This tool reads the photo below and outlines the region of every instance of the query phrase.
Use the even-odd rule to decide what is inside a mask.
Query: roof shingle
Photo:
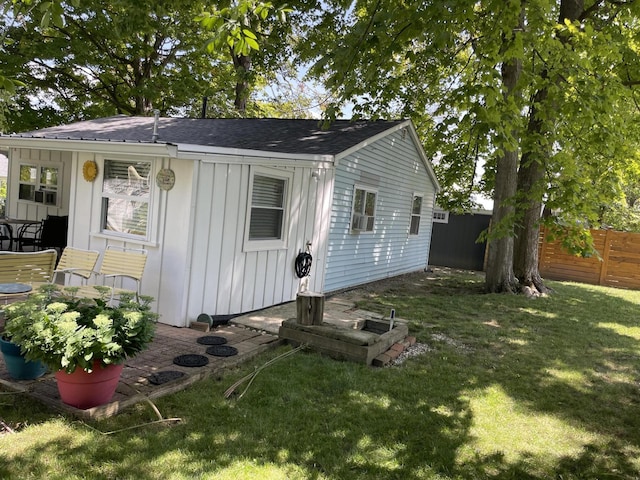
[[[323,129],[319,120],[297,119],[213,119],[159,118],[157,143],[180,144],[294,154],[335,155],[399,124],[405,120],[381,121],[359,121],[335,120],[327,130]],[[14,137],[53,139],[145,143],[152,143],[154,124],[154,117],[137,117],[116,116],[86,121],[18,134],[10,135]]]

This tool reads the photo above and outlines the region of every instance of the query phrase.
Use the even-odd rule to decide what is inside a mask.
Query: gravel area
[[[407,359],[428,353],[434,351],[436,348],[424,343],[416,343],[402,352],[395,360],[390,362],[387,366],[396,366],[404,363]],[[457,349],[463,353],[472,353],[472,348],[445,335],[440,333],[436,333],[431,335],[432,340],[435,342],[445,343]]]
[[[394,360],[387,365],[390,366],[399,365],[408,359],[414,357],[433,351],[435,349],[424,343],[416,343],[410,347],[405,350]]]

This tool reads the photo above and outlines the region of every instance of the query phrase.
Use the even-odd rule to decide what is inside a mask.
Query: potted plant
[[[0,310],[0,348],[6,369],[10,377],[16,380],[31,380],[39,378],[46,373],[47,367],[40,362],[27,361],[21,351],[20,346],[12,342],[3,331],[5,314],[4,310]]]
[[[21,351],[20,346],[10,341],[4,334],[0,334],[0,350],[2,353],[5,365],[8,372],[11,377],[16,380],[32,380],[40,377],[46,373],[46,366],[38,361],[35,362],[26,360]]]
[[[115,392],[125,360],[134,356],[146,348],[153,339],[157,315],[150,310],[151,297],[141,297],[140,303],[133,301],[133,296],[123,295],[118,306],[109,306],[103,298],[94,299],[74,297],[75,289],[70,287],[60,291],[56,285],[46,285],[26,300],[9,305],[6,309],[5,332],[13,342],[19,345],[27,360],[39,361],[54,371],[62,401],[77,408],[86,409],[109,402]]]

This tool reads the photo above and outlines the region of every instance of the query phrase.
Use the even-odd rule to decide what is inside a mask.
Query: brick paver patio
[[[125,364],[119,385],[111,403],[83,411],[64,404],[60,400],[54,375],[50,373],[36,380],[28,381],[16,381],[9,376],[0,354],[0,383],[7,389],[24,392],[52,407],[85,418],[102,418],[110,416],[133,404],[180,390],[201,379],[218,374],[225,369],[245,361],[261,352],[279,345],[281,342],[276,335],[262,331],[235,325],[225,325],[206,333],[194,329],[174,327],[158,323],[155,337],[149,348],[134,358],[128,360]],[[207,345],[198,344],[197,339],[206,335],[213,335],[227,338],[227,345],[237,349],[238,354],[225,358],[206,354]],[[208,365],[201,367],[185,367],[174,364],[174,357],[187,354],[196,354],[204,356],[208,359]],[[154,374],[167,371],[184,372],[184,376],[159,385],[154,384],[150,380]]]

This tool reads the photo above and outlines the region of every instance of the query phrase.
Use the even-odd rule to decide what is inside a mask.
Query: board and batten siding
[[[187,285],[186,318],[192,322],[202,313],[221,315],[244,313],[293,300],[300,287],[300,280],[296,277],[294,268],[296,255],[310,242],[314,260],[308,287],[311,291],[321,286],[324,273],[324,252],[326,248],[326,228],[321,227],[328,222],[333,170],[324,168],[284,166],[276,159],[270,162],[243,157],[233,158],[221,157],[198,162],[194,179],[195,198],[191,241],[191,266]],[[288,200],[286,232],[286,247],[265,250],[245,251],[244,246],[246,218],[249,207],[249,185],[253,168],[260,168],[263,174],[285,172],[292,176],[288,186]]]
[[[101,155],[74,151],[72,164],[71,181],[73,185],[69,207],[69,244],[79,248],[97,250],[102,253],[110,245],[131,249],[142,248],[147,251],[147,260],[141,285],[143,294],[154,297],[154,310],[160,313],[160,322],[177,326],[185,326],[184,310],[185,294],[184,290],[189,268],[186,261],[188,254],[190,219],[192,200],[193,162],[177,159],[145,157],[139,159],[152,162],[151,185],[151,214],[149,221],[154,234],[148,243],[100,233],[102,178],[104,158],[119,160],[136,158],[132,155]],[[171,168],[175,174],[175,186],[167,191],[159,189],[155,183],[155,176],[161,168]],[[98,165],[98,177],[92,182],[84,181],[82,167],[86,160],[95,160]]]
[[[427,266],[436,188],[428,173],[411,136],[400,130],[384,137],[340,159],[337,166],[329,235],[324,292],[330,292],[422,269]],[[369,188],[377,192],[374,232],[352,233],[350,227],[354,190],[355,186]],[[414,193],[423,195],[419,235],[409,235],[412,205]]]
[[[71,152],[66,152],[47,150],[25,149],[10,149],[10,171],[8,177],[12,183],[8,187],[7,216],[11,218],[34,220],[43,220],[49,215],[63,216],[68,214],[68,209],[71,186]],[[50,166],[60,168],[62,173],[58,183],[58,193],[60,197],[57,206],[41,204],[18,200],[19,191],[20,169],[20,164],[32,164],[40,166]]]

